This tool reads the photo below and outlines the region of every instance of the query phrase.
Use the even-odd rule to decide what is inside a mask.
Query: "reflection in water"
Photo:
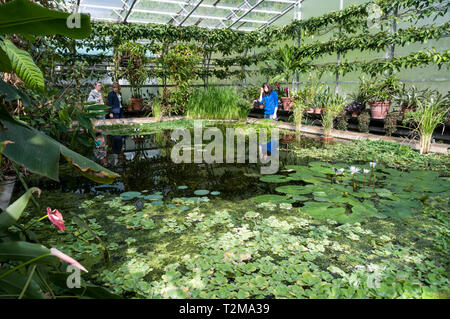
[[[163,131],[157,134],[128,136],[108,136],[108,153],[107,158],[109,168],[121,175],[113,185],[100,185],[78,176],[61,176],[61,184],[45,184],[46,188],[59,188],[64,192],[88,193],[97,194],[108,192],[117,194],[126,191],[146,191],[150,193],[159,191],[169,198],[179,196],[191,196],[194,190],[205,189],[212,191],[220,191],[222,199],[242,199],[258,194],[268,193],[274,185],[259,182],[260,172],[260,166],[266,164],[249,164],[247,159],[247,163],[241,164],[214,163],[210,164],[203,163],[199,164],[189,163],[174,164],[171,159],[171,149],[176,143],[170,139],[171,131]],[[290,149],[296,140],[281,134],[279,146],[280,154],[280,171],[284,165],[303,164]],[[301,139],[302,145],[318,144],[310,139]],[[188,190],[178,190],[179,185],[188,185]]]

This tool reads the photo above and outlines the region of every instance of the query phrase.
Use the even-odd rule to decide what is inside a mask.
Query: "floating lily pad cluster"
[[[351,223],[361,221],[367,217],[388,218],[408,218],[421,210],[422,206],[421,201],[435,194],[448,196],[450,192],[450,178],[440,178],[438,172],[426,171],[412,171],[408,172],[395,170],[378,165],[375,170],[375,164],[371,163],[374,167],[370,169],[349,170],[342,165],[335,165],[324,162],[311,162],[308,166],[296,165],[289,165],[284,168],[291,173],[287,175],[269,175],[261,177],[260,181],[269,183],[286,184],[275,187],[276,194],[269,194],[253,197],[252,200],[258,203],[269,202],[277,204],[298,202],[300,206],[300,211],[320,219],[332,219],[340,223]],[[371,178],[376,179],[375,183],[368,183]],[[359,187],[352,187],[355,183]]]

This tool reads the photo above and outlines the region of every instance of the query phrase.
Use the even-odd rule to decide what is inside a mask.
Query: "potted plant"
[[[450,95],[443,96],[442,94],[436,91],[426,90],[423,95],[417,101],[417,109],[407,113],[404,119],[405,122],[412,119],[420,136],[420,143],[419,145],[421,154],[425,154],[429,152],[431,145],[431,139],[435,129],[439,124],[443,124],[447,115],[450,102]]]
[[[393,76],[389,76],[384,79],[374,79],[367,81],[362,79],[360,86],[360,90],[365,97],[366,97],[369,104],[371,113],[371,117],[375,119],[385,119],[390,107],[392,97],[400,91],[399,80]]]
[[[143,45],[132,41],[127,41],[118,47],[116,56],[119,60],[119,66],[122,70],[121,75],[125,77],[130,84],[132,93],[130,99],[130,106],[131,110],[141,110],[143,106],[142,90],[141,90],[148,76],[145,66],[145,54],[146,50]]]
[[[356,117],[360,115],[361,113],[365,108],[365,98],[362,93],[359,91],[356,93],[352,93],[349,95],[350,99],[352,102],[348,104],[345,108],[345,111],[350,114],[351,114],[352,117]]]
[[[312,92],[309,88],[304,88],[306,89],[301,89],[293,95],[293,102],[292,104],[293,108],[293,112],[294,122],[296,126],[296,131],[298,134],[298,136],[300,136],[300,132],[302,121],[304,111],[311,105],[313,97]]]
[[[295,72],[300,64],[300,60],[296,58],[295,48],[287,45],[280,47],[276,54],[271,58],[271,63],[278,75],[273,78],[273,82],[283,81],[288,83],[293,81],[293,77]],[[287,88],[282,92],[278,92],[281,98],[283,105],[283,110],[291,110],[291,105],[294,99],[290,97],[289,89]],[[279,87],[277,88],[281,91]]]
[[[345,105],[345,100],[341,95],[336,94],[334,95],[326,95],[326,98],[323,99],[327,101],[327,105],[325,113],[322,114],[323,135],[321,139],[324,141],[329,141],[333,139],[331,132],[333,128],[333,122],[335,118],[343,109]]]
[[[322,114],[326,109],[328,103],[329,93],[329,89],[328,87],[320,86],[314,95],[314,97],[312,103],[314,106],[314,113],[317,114]]]
[[[292,105],[294,98],[292,97],[290,97],[290,92],[288,87],[282,88],[280,82],[275,82],[275,89],[278,95],[281,100],[281,106],[283,110],[288,110],[286,111],[292,110]]]
[[[407,89],[405,84],[404,83],[401,89],[400,89],[398,93],[393,96],[393,100],[401,109],[404,115],[412,111],[415,111],[417,107],[417,102],[421,97],[423,93],[422,91],[418,90],[415,86],[411,86],[411,87]]]

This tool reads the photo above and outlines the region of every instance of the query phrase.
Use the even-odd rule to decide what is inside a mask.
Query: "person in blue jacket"
[[[116,82],[112,84],[112,91],[108,93],[108,106],[110,106],[110,118],[114,118],[115,119],[119,118],[123,118],[122,97],[121,93],[120,92],[120,85]]]
[[[278,101],[278,94],[273,89],[271,85],[265,82],[261,88],[259,101],[258,99],[257,103],[262,104],[264,103],[265,107],[264,108],[264,118],[267,119],[276,119],[277,117]]]

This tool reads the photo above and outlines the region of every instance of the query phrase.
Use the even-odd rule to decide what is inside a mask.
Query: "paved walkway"
[[[419,142],[405,138],[383,136],[372,134],[348,131],[332,130],[331,135],[336,139],[345,141],[370,139],[371,140],[383,140],[397,142],[411,147],[414,149],[419,150]],[[105,126],[122,124],[125,125],[152,123],[156,123],[155,118],[124,118],[122,119],[118,119],[98,120],[94,121],[94,126]],[[315,126],[302,125],[301,130],[302,135],[309,137],[318,137],[322,135],[323,131],[321,127]],[[450,144],[432,143],[431,146],[430,152],[448,154],[450,146]],[[276,126],[281,129],[291,130],[295,131],[295,126],[294,124],[278,121]],[[183,116],[163,117],[161,121],[170,121],[183,119]],[[255,123],[262,122],[263,119],[247,118],[247,123]]]

